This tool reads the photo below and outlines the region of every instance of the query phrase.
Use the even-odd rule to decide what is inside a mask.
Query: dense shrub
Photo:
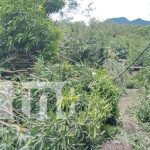
[[[73,23],[67,22],[61,22],[60,25],[59,25],[62,30],[63,34],[63,37],[61,41],[60,50],[60,54],[65,56],[74,61],[79,62],[85,62],[91,65],[92,66],[98,66],[103,64],[107,56],[107,50],[104,44],[107,41],[105,41],[103,32],[99,30],[97,26],[90,25],[88,26],[83,22],[77,22]]]
[[[1,2],[0,13],[0,58],[4,61],[9,58],[10,60],[6,63],[10,62],[9,65],[13,68],[22,66],[19,64],[24,64],[28,65],[36,60],[36,56],[42,55],[45,59],[49,59],[55,54],[57,50],[58,42],[60,35],[60,33],[58,29],[52,25],[52,21],[51,20],[47,18],[44,8],[42,6],[43,2],[42,0],[38,1],[38,2],[34,0],[30,1],[17,1],[6,0]]]
[[[104,70],[100,69],[93,69],[80,64],[75,65],[71,65],[66,62],[61,64],[57,64],[50,66],[50,64],[44,64],[44,68],[39,61],[35,67],[36,71],[32,76],[38,80],[44,80],[45,78],[49,81],[67,81],[62,91],[63,95],[63,100],[61,106],[65,118],[59,119],[56,118],[56,109],[48,109],[48,119],[42,122],[37,120],[28,119],[19,126],[26,128],[28,130],[24,133],[21,132],[22,137],[13,136],[18,133],[14,133],[14,135],[9,134],[8,136],[12,136],[9,143],[10,147],[15,147],[26,149],[57,149],[61,150],[66,149],[80,149],[78,150],[87,149],[94,149],[98,146],[107,138],[113,135],[115,131],[114,125],[117,123],[118,113],[118,103],[119,95],[116,86],[112,83],[107,74]],[[55,96],[51,96],[47,98],[50,103],[55,106],[56,98]],[[32,100],[37,102],[37,98],[41,91],[36,91],[32,91],[34,99]],[[74,113],[70,113],[70,108],[72,103],[74,103]],[[50,95],[54,94],[52,91],[44,90]],[[16,103],[20,98],[20,94],[19,96],[15,96],[19,98],[15,98]],[[0,143],[1,148],[3,144],[9,141],[4,141]],[[71,88],[74,88],[74,93],[70,92]],[[32,105],[36,111],[36,105]]]

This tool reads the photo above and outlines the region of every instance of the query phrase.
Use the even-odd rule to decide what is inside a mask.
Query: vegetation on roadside
[[[116,25],[91,19],[88,24],[81,22],[72,22],[67,20],[63,20],[56,22],[52,20],[51,15],[57,13],[63,13],[63,9],[67,4],[69,9],[75,9],[78,5],[75,0],[70,0],[66,1],[60,0],[17,0],[13,1],[9,0],[0,0],[0,71],[1,79],[5,80],[8,79],[14,82],[14,95],[12,98],[14,120],[0,120],[0,150],[11,150],[15,149],[26,150],[48,149],[55,150],[74,150],[72,149],[86,150],[99,149],[101,144],[114,136],[117,131],[119,114],[118,105],[119,100],[122,89],[129,88],[134,88],[141,89],[141,102],[135,112],[139,122],[145,131],[150,133],[149,125],[150,119],[150,73],[149,69],[150,65],[149,59],[150,55],[150,50],[146,51],[135,63],[133,67],[142,67],[141,71],[129,69],[114,82],[113,79],[117,77],[121,73],[133,62],[140,52],[149,41],[150,35],[150,27],[123,25]],[[50,88],[38,89],[39,88],[27,89],[23,87],[23,82],[28,82],[65,83],[61,91],[62,95],[58,98],[63,99],[59,105],[62,111],[61,118],[57,118],[58,113],[58,99],[56,91]],[[22,105],[25,94],[30,95],[32,100],[31,105],[31,113],[35,115],[41,115],[39,118],[29,117],[22,112]],[[42,114],[38,114],[40,110],[39,104],[43,94],[47,99],[47,116],[43,116],[41,121]]]

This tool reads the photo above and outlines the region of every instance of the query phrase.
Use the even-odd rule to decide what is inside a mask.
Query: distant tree
[[[63,30],[63,37],[61,41],[61,45],[60,49],[61,49],[60,53],[65,56],[74,61],[79,62],[85,62],[91,65],[95,66],[102,65],[107,56],[107,51],[104,42],[103,37],[104,39],[103,34],[98,28],[98,26],[94,26],[91,23],[88,27],[84,22],[77,22],[73,23],[67,22],[61,22],[60,26]]]
[[[46,14],[50,14],[59,12],[65,5],[65,1],[63,0],[48,0],[44,2],[43,6],[45,10]]]

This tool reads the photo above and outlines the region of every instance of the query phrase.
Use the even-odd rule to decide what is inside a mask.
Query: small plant
[[[143,101],[139,107],[137,114],[138,118],[143,122],[145,123],[146,122],[150,122],[150,99]]]
[[[142,95],[141,104],[139,107],[137,114],[137,115],[139,119],[140,120],[145,123],[146,122],[150,122],[150,72],[149,68],[147,68],[143,70],[137,75],[138,83],[141,87],[141,91],[140,89]]]

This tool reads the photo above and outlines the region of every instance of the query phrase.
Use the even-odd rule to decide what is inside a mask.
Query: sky
[[[79,0],[81,3],[81,9],[85,9],[89,3],[90,2],[92,1],[93,2],[93,6],[91,7],[95,8],[91,14],[93,17],[98,19],[102,21],[109,18],[120,17],[125,17],[129,19],[129,20],[133,20],[139,18],[145,19],[146,20],[150,20],[150,0]],[[83,16],[79,15],[76,15],[75,20],[83,20]]]

